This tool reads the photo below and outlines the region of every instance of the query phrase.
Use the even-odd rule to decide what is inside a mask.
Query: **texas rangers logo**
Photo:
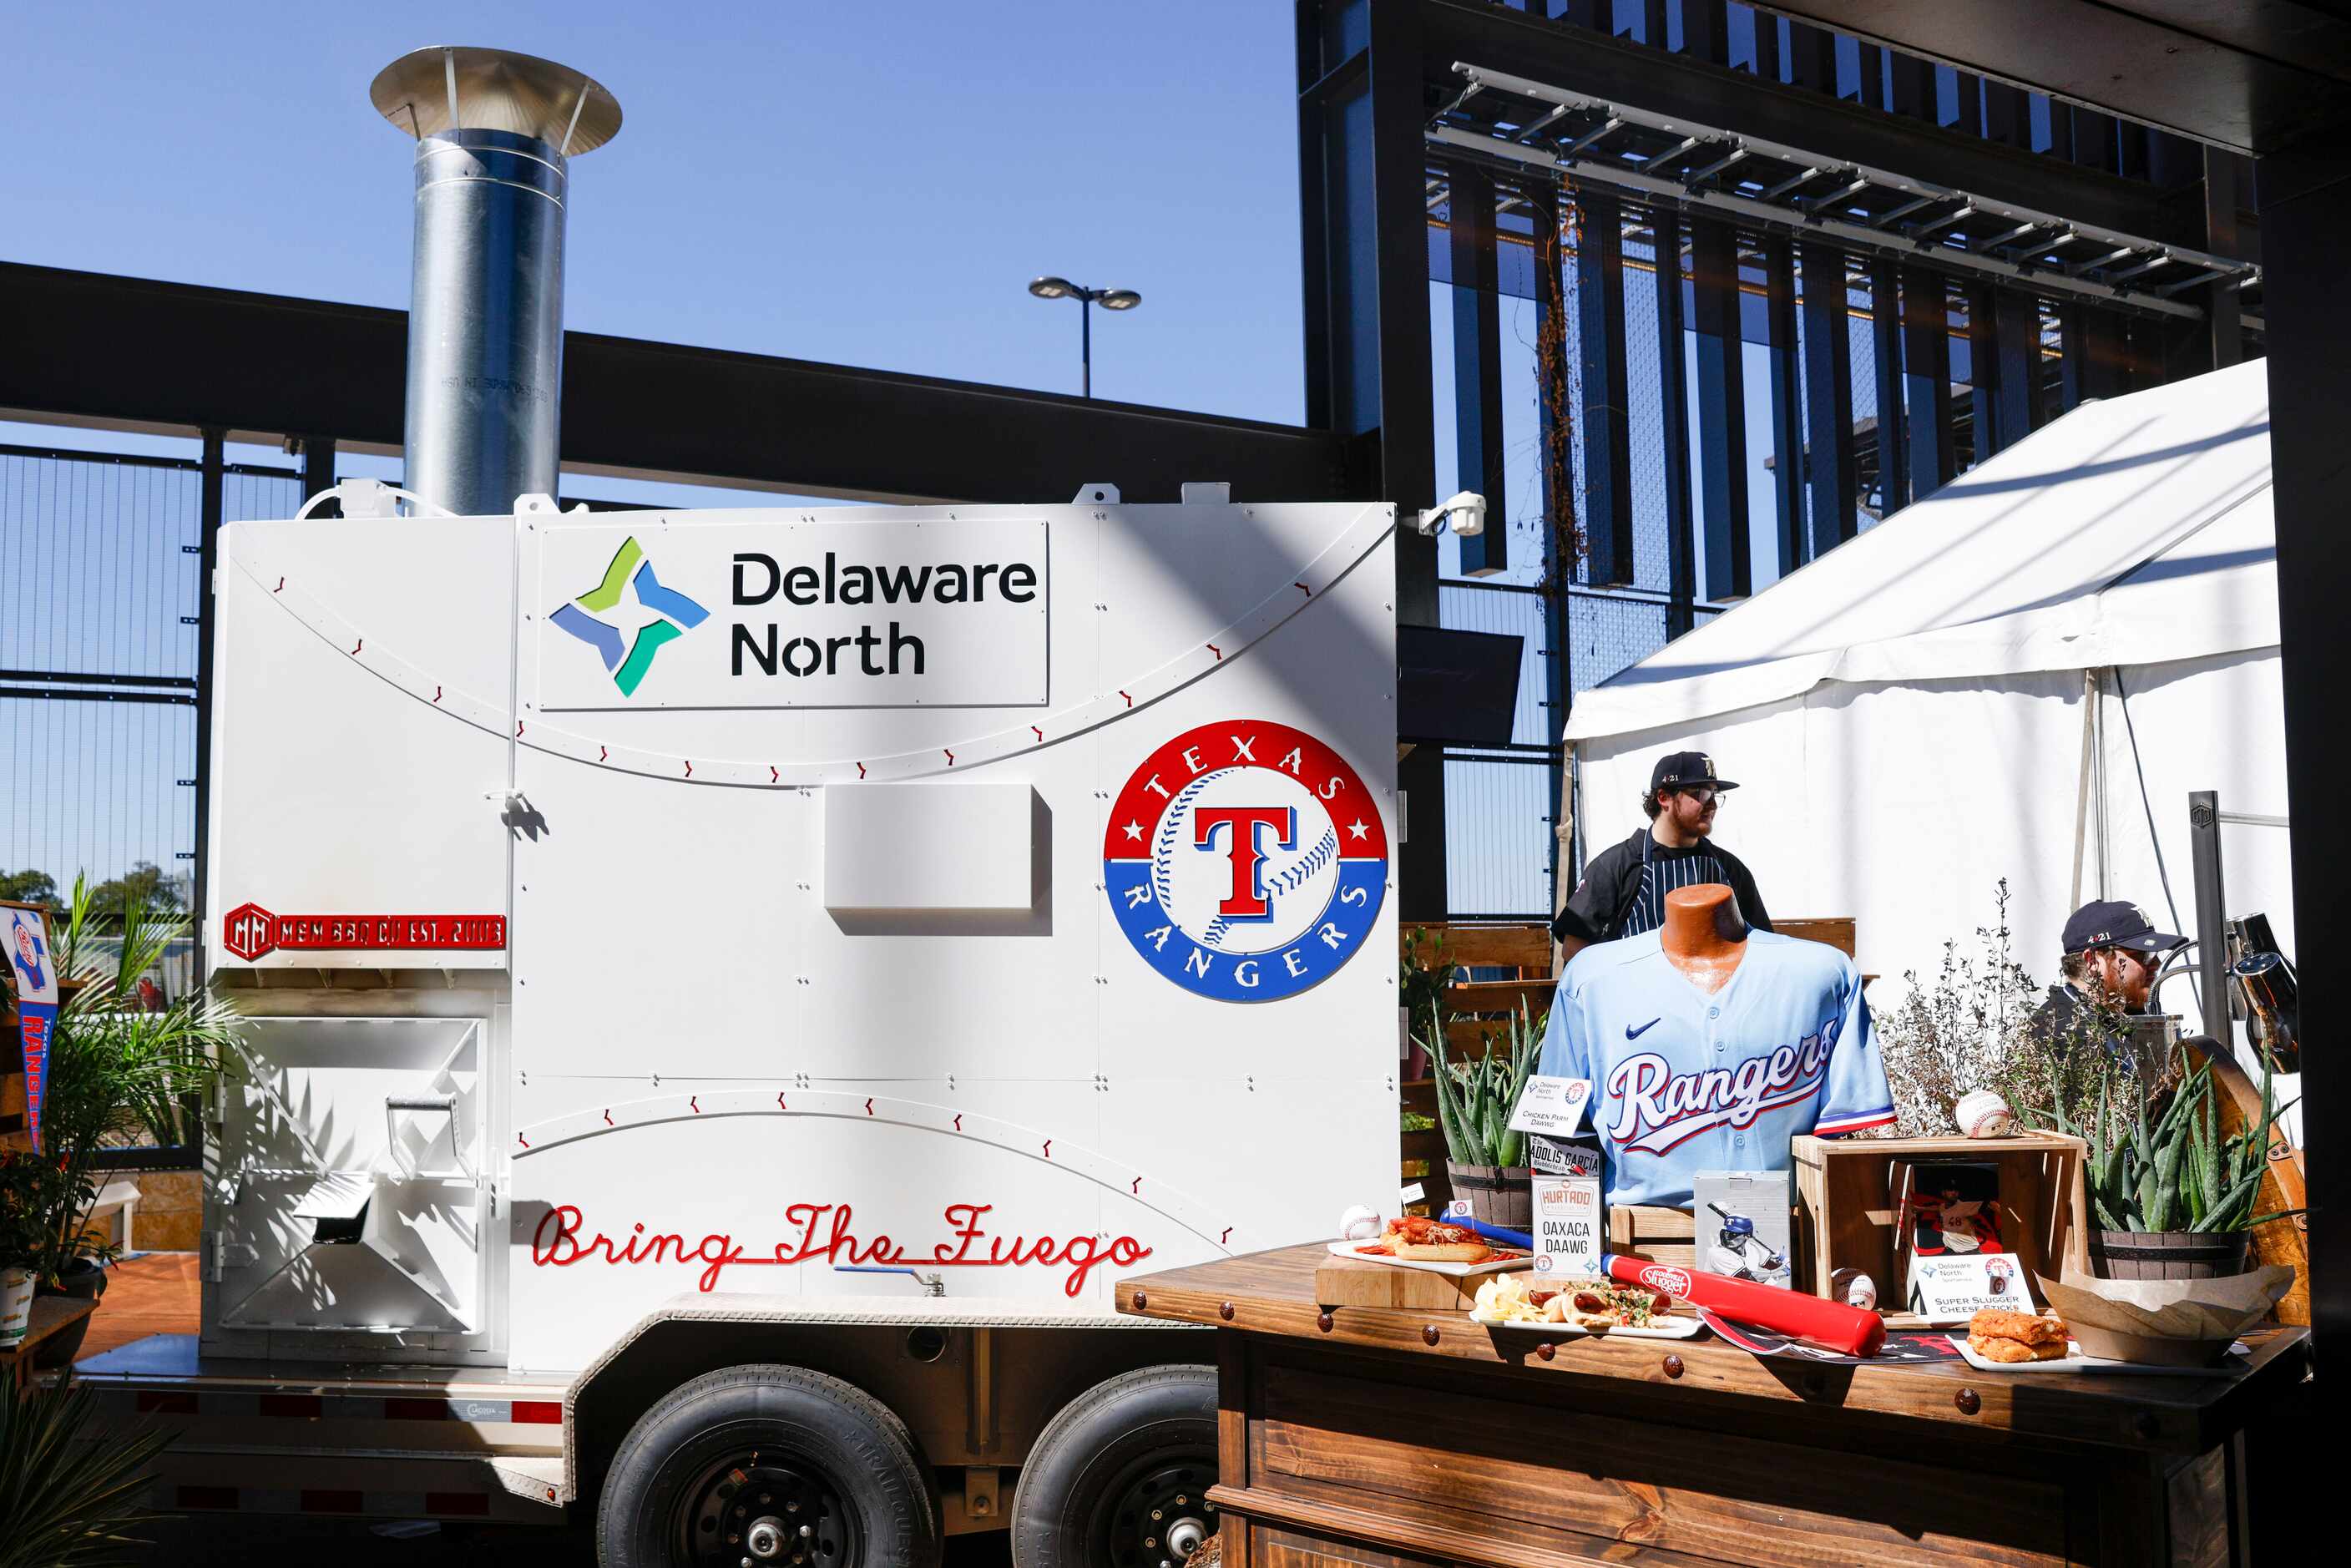
[[[1300,994],[1336,972],[1372,934],[1387,886],[1387,846],[1377,801],[1354,770],[1328,746],[1297,729],[1270,722],[1236,720],[1198,727],[1165,742],[1134,770],[1113,806],[1104,841],[1105,891],[1129,943],[1160,974],[1200,996],[1228,1001],[1271,1001]]]
[[[1604,1091],[1615,1103],[1604,1134],[1613,1144],[1625,1150],[1660,1155],[1700,1133],[1721,1127],[1749,1128],[1765,1113],[1809,1102],[1821,1092],[1842,1021],[1831,1017],[1817,1033],[1725,1067],[1677,1072],[1666,1056],[1648,1051],[1620,1059],[1606,1073]]]

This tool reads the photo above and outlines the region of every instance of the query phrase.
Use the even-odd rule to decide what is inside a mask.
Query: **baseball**
[[[1203,774],[1177,793],[1161,821],[1155,849],[1154,886],[1160,904],[1186,936],[1215,951],[1236,954],[1268,952],[1290,945],[1329,902],[1339,877],[1339,846],[1329,810],[1301,781],[1266,768],[1231,768]],[[1256,920],[1236,920],[1221,912],[1236,890],[1230,825],[1210,829],[1205,844],[1196,821],[1199,810],[1217,806],[1271,808],[1288,826],[1258,831],[1249,842],[1262,855],[1251,865],[1250,889],[1271,904],[1267,915]]]
[[[1978,1090],[1961,1097],[1955,1107],[1954,1119],[1960,1133],[1972,1139],[1989,1139],[2008,1136],[2014,1129],[2014,1118],[2011,1107],[1999,1093],[1988,1090]]]
[[[1863,1310],[1874,1310],[1877,1301],[1876,1286],[1871,1277],[1856,1270],[1837,1270],[1833,1279],[1836,1297],[1846,1304]]]
[[[1350,1240],[1376,1239],[1382,1232],[1383,1223],[1381,1216],[1373,1208],[1359,1204],[1348,1208],[1342,1216],[1339,1228],[1341,1239]]]

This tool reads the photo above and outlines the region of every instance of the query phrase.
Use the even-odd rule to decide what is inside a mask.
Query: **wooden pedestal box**
[[[2004,1239],[2026,1271],[2059,1276],[2069,1262],[2085,1269],[2087,1227],[2083,1174],[2085,1145],[2075,1137],[2029,1132],[2010,1138],[1979,1140],[1958,1136],[1909,1139],[1826,1139],[1802,1134],[1792,1139],[1797,1208],[1797,1287],[1825,1298],[1832,1295],[1831,1276],[1837,1268],[1856,1268],[1876,1281],[1881,1307],[1901,1303],[1907,1286],[1896,1252],[1896,1220],[1894,1194],[1897,1165],[1944,1162],[1997,1165]],[[1915,1326],[1908,1313],[1887,1312],[1889,1326]]]

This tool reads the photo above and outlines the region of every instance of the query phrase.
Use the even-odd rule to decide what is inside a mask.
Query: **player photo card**
[[[1702,1170],[1694,1176],[1693,1231],[1700,1267],[1729,1277],[1792,1289],[1791,1175],[1787,1171],[1767,1172]]]

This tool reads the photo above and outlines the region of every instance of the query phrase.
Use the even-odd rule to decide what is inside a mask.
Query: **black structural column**
[[[1743,371],[1736,230],[1726,223],[1691,217],[1693,326],[1696,333],[1698,447],[1706,545],[1706,591],[1709,600],[1744,599],[1752,593]]]
[[[2257,165],[2265,279],[2287,798],[2295,928],[2305,955],[2321,951],[2339,905],[2339,839],[2323,829],[2351,734],[2351,670],[2342,630],[2345,605],[2351,602],[2351,555],[2341,540],[2341,502],[2351,475],[2351,291],[2344,288],[2338,260],[2351,246],[2351,160],[2338,152],[2271,155]],[[2302,1084],[2305,1124],[2322,1131],[2306,1152],[2313,1315],[2319,1356],[2351,1354],[2351,1148],[2323,1130],[2351,1126],[2351,1054],[2316,1050],[2305,1053]],[[2304,1039],[2326,1041],[2351,1033],[2351,995],[2338,985],[2307,987],[2301,1017]]]
[[[1953,445],[1949,319],[1945,281],[1941,274],[1910,269],[1902,277],[1902,310],[1911,498],[1924,498],[1948,482],[1957,471]]]
[[[1909,493],[1905,451],[1898,267],[1894,261],[1875,257],[1868,266],[1876,403],[1876,453],[1881,501],[1880,518],[1890,517],[1908,502]]]
[[[214,695],[215,604],[213,586],[218,557],[218,538],[225,516],[225,432],[209,427],[201,433],[200,506],[198,559],[196,694],[194,763],[194,828],[191,924],[193,949],[193,973],[200,985],[207,973],[209,857],[209,819],[213,788],[212,727]]]
[[[1810,559],[1853,537],[1856,531],[1857,469],[1855,451],[1846,271],[1844,255],[1829,246],[1807,243],[1801,250],[1804,329],[1805,404],[1812,535],[1807,554]]]
[[[333,436],[309,435],[301,438],[301,487],[305,502],[336,484],[336,442]]]
[[[1583,432],[1585,543],[1588,581],[1597,587],[1625,587],[1635,581],[1629,444],[1629,405],[1621,205],[1616,197],[1578,187],[1577,287],[1582,376],[1585,402]]]
[[[1663,474],[1667,542],[1668,591],[1667,634],[1669,640],[1694,629],[1696,538],[1687,457],[1690,439],[1685,335],[1685,301],[1679,220],[1672,212],[1660,208],[1651,211],[1655,242]]]
[[[1566,345],[1569,304],[1562,235],[1563,200],[1557,183],[1543,183],[1529,190],[1535,273],[1538,436],[1541,479],[1544,599],[1543,666],[1545,680],[1546,743],[1551,747],[1548,801],[1554,803],[1550,850],[1555,911],[1572,889],[1562,884],[1571,859],[1572,821],[1566,798],[1563,733],[1571,698],[1567,620],[1570,585],[1575,568],[1576,525],[1573,390]],[[1578,287],[1593,287],[1584,270],[1585,253],[1578,249]]]
[[[1490,176],[1475,165],[1461,162],[1449,168],[1448,235],[1452,284],[1453,360],[1458,486],[1488,497],[1490,525],[1479,535],[1459,539],[1459,563],[1464,576],[1489,576],[1508,568],[1499,281],[1495,226],[1495,189]]]
[[[2040,316],[2033,297],[2009,289],[1999,289],[1991,293],[1992,324],[1997,369],[1991,409],[1978,412],[1979,428],[1990,432],[1979,439],[1993,441],[1982,451],[2003,450],[2021,441],[2043,422],[2041,395]]]
[[[1810,559],[1810,537],[1806,520],[1805,463],[1797,319],[1795,261],[1792,241],[1776,236],[1764,239],[1767,341],[1773,454],[1771,477],[1781,573],[1791,571]],[[1759,16],[1759,26],[1771,20]]]
[[[1402,525],[1434,500],[1434,463],[1420,16],[1417,0],[1306,0],[1297,10],[1302,252],[1309,423],[1377,443],[1378,468],[1366,491],[1397,506]],[[1423,746],[1395,765],[1405,834],[1398,853],[1399,910],[1409,920],[1442,919],[1447,909],[1446,823],[1441,753]],[[1404,625],[1440,624],[1437,543],[1401,525],[1396,537],[1396,618]]]

